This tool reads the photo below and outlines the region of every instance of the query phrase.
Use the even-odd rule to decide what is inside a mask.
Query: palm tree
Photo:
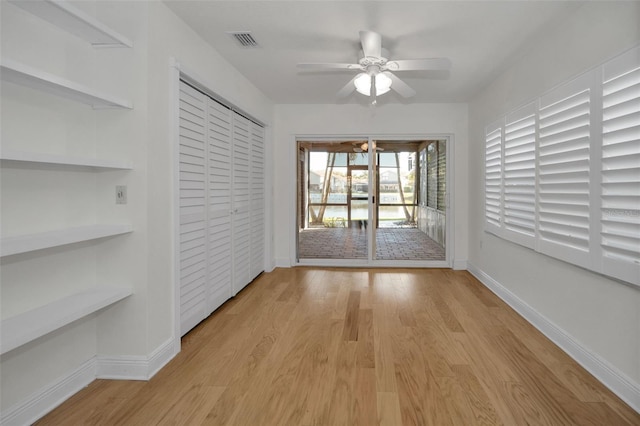
[[[327,165],[324,174],[322,191],[321,204],[318,215],[315,218],[312,209],[312,218],[314,223],[322,223],[324,214],[326,209],[326,204],[331,191],[331,179],[336,158],[336,153],[328,153],[327,160]]]
[[[400,174],[400,169],[399,156],[397,152],[395,152],[396,170],[397,182],[402,205],[406,220],[406,221],[410,223],[414,221],[415,209],[412,209],[412,213],[410,213],[406,206],[405,201],[404,191],[402,185]]]

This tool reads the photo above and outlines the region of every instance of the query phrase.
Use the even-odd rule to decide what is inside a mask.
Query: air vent
[[[230,36],[234,38],[242,47],[248,48],[252,48],[259,47],[258,43],[253,37],[249,31],[242,31],[240,32],[227,32]]]

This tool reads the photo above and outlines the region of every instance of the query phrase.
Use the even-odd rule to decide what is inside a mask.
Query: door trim
[[[365,139],[371,142],[377,140],[393,141],[414,140],[445,140],[447,145],[446,168],[446,182],[447,186],[446,203],[446,236],[445,261],[376,260],[372,258],[376,252],[371,250],[373,227],[368,227],[368,241],[369,259],[297,259],[297,245],[298,223],[295,219],[289,228],[290,266],[382,267],[413,268],[452,268],[455,256],[455,179],[455,136],[450,133],[427,133],[425,134],[370,134],[366,136],[359,134],[296,134],[291,136],[292,142],[289,151],[290,177],[290,183],[288,192],[289,206],[291,217],[297,217],[297,175],[298,141],[302,140],[323,141],[338,141],[356,139]],[[370,154],[369,158],[370,172],[374,155]],[[371,171],[369,177],[369,188],[373,186]],[[369,202],[369,210],[373,208]]]

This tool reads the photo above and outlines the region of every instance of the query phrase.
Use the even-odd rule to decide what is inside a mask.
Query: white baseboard
[[[174,338],[168,340],[154,351],[149,358],[148,379],[150,379],[168,363],[179,353],[179,345],[177,346]]]
[[[155,350],[150,356],[97,356],[97,378],[104,379],[129,380],[148,380],[152,377],[177,354],[173,338],[169,339]]]
[[[170,339],[155,350],[147,357],[142,356],[94,357],[87,361],[68,375],[45,387],[19,403],[0,414],[0,426],[21,426],[31,424],[42,417],[96,379],[148,380],[154,375],[178,353],[179,349],[175,344],[174,339]]]
[[[21,426],[31,424],[49,412],[92,382],[96,377],[96,358],[91,358],[69,374],[53,383],[36,392],[21,402],[11,407],[1,414],[0,421],[0,425],[5,426]]]
[[[490,276],[469,262],[467,270],[488,288],[552,341],[636,411],[640,413],[640,384],[636,383],[605,360],[585,347],[565,331],[538,312]]]

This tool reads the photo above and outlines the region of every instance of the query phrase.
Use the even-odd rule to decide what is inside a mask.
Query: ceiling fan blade
[[[389,70],[394,71],[428,70],[449,70],[451,67],[451,61],[447,58],[425,58],[427,59],[397,60],[387,62],[386,66]]]
[[[358,75],[354,76],[340,91],[339,90],[336,96],[339,98],[344,98],[350,95],[356,88],[355,89],[355,84],[354,82]]]
[[[388,72],[384,72],[385,75],[389,77],[392,81],[391,88],[404,97],[407,98],[414,96],[417,92],[392,73]]]
[[[366,57],[373,57],[377,58],[381,57],[382,42],[381,35],[375,32],[371,31],[359,31],[360,38],[365,58]]]
[[[339,69],[358,70],[362,69],[361,65],[357,64],[339,63],[300,63],[296,65],[298,68],[309,69]]]

